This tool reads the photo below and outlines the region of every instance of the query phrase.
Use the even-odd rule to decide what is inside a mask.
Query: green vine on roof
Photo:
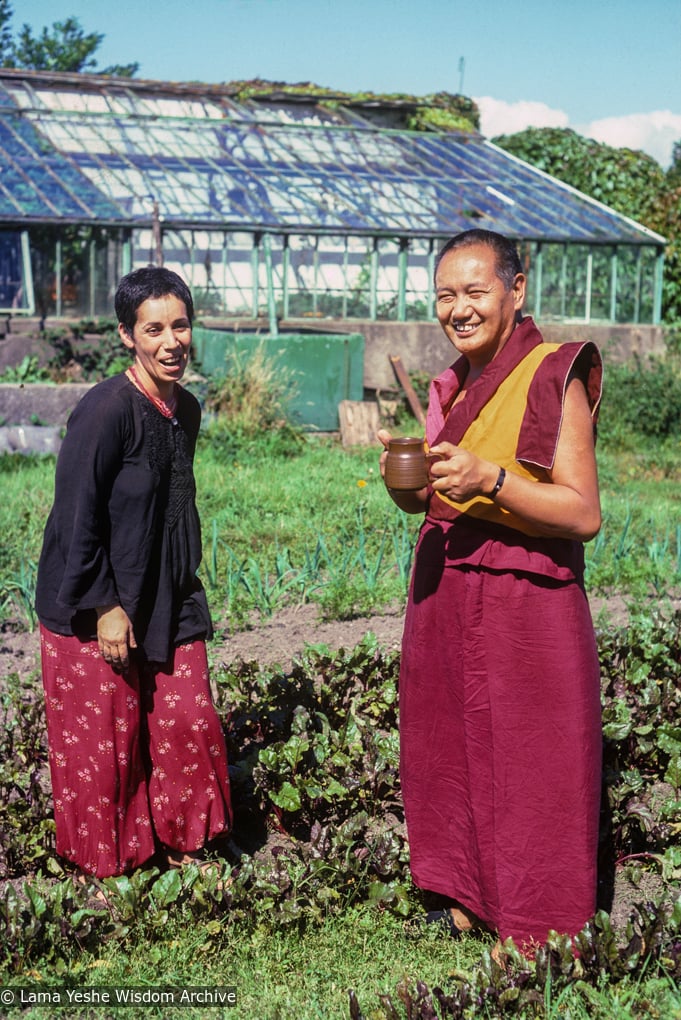
[[[237,101],[244,101],[254,98],[264,98],[279,93],[284,92],[291,95],[317,97],[335,95],[339,94],[334,90],[307,82],[292,84],[261,79],[253,79],[251,80],[238,80],[227,83],[227,87],[232,91]]]
[[[479,130],[479,114],[476,107],[473,113],[468,115],[456,109],[453,104],[451,108],[432,105],[420,107],[411,115],[407,119],[407,126],[410,130],[421,131],[466,131]],[[452,98],[465,100],[467,97],[453,97]]]
[[[337,90],[307,82],[293,84],[256,79],[248,81],[234,81],[227,84],[237,101],[245,101],[253,99],[278,98],[283,94],[298,98],[309,98],[330,109],[341,107],[382,107],[386,110],[398,110],[403,107],[403,121],[405,129],[419,131],[478,131],[480,126],[480,113],[476,104],[470,97],[446,92],[439,92],[420,97],[403,93],[375,93],[368,91],[349,92]]]

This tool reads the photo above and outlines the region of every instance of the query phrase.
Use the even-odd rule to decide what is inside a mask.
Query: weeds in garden
[[[205,409],[236,436],[246,436],[261,437],[268,432],[288,431],[292,428],[288,409],[296,391],[294,374],[279,359],[271,356],[262,342],[251,350],[246,351],[235,348],[230,354],[226,374],[212,379],[208,385],[205,400]]]
[[[313,546],[304,546],[296,564],[291,549],[275,546],[269,553],[270,570],[264,567],[256,556],[239,557],[234,549],[220,538],[217,519],[212,520],[211,539],[204,562],[204,573],[209,590],[221,594],[225,605],[225,615],[233,622],[243,620],[250,610],[268,618],[283,606],[314,601],[319,603],[322,617],[328,619],[345,619],[366,614],[394,600],[405,601],[412,555],[414,528],[410,529],[402,514],[395,510],[387,516],[379,530],[366,524],[366,506],[361,502],[355,506],[355,522],[334,535],[318,534]]]
[[[411,882],[397,771],[397,655],[383,653],[372,636],[345,653],[312,647],[286,672],[240,663],[216,672],[217,704],[225,721],[237,819],[230,845],[215,844],[216,869],[205,876],[196,865],[163,873],[153,864],[132,876],[102,881],[106,908],[94,909],[87,889],[77,888],[55,858],[49,794],[45,779],[46,745],[40,701],[33,686],[11,679],[4,693],[0,737],[0,845],[7,848],[0,911],[3,982],[20,984],[36,974],[51,975],[51,981],[88,982],[80,962],[105,951],[109,961],[127,960],[126,975],[146,965],[147,982],[184,945],[200,949],[204,979],[220,984],[232,968],[244,978],[244,993],[259,1016],[272,1018],[255,971],[278,967],[272,947],[290,931],[293,946],[324,944],[326,932],[344,930],[348,945],[358,922],[376,934],[390,931],[391,953],[405,963],[389,985],[370,967],[352,973],[341,949],[327,979],[316,986],[320,1016],[385,1020],[519,1016],[588,1016],[626,994],[634,1017],[645,1017],[652,1001],[660,1004],[659,1016],[674,1003],[681,969],[681,848],[677,821],[681,788],[681,735],[674,724],[681,710],[681,616],[641,614],[627,631],[609,630],[598,635],[602,669],[607,803],[602,830],[605,872],[618,866],[640,883],[645,875],[657,877],[657,894],[633,893],[629,920],[615,929],[607,913],[601,910],[574,940],[552,935],[532,965],[508,945],[505,971],[490,959],[488,937],[468,936],[459,945],[409,934],[400,924],[424,907]],[[172,963],[174,979],[195,972],[196,956]],[[289,971],[292,1003],[310,985]],[[258,945],[257,965],[247,963],[254,944]],[[339,986],[334,969],[347,976]],[[318,957],[311,947],[307,967]]]
[[[34,630],[38,622],[35,610],[35,598],[37,574],[37,564],[31,560],[21,559],[17,573],[0,582],[0,615],[17,617],[30,631]]]

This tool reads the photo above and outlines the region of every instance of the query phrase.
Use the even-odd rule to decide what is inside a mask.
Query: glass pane
[[[373,242],[370,238],[354,237],[347,237],[346,269],[345,269],[347,286],[346,293],[345,315],[350,318],[368,318],[371,313],[371,265]]]
[[[611,312],[612,274],[612,262],[614,251],[613,247],[592,247],[592,274],[591,297],[591,321],[610,321]]]
[[[22,233],[18,231],[0,231],[0,311],[11,314],[23,311],[32,313],[31,301],[33,290],[30,262],[24,258],[26,245],[22,245]]]
[[[649,248],[634,248],[619,246],[617,250],[617,288],[616,322],[652,323],[654,311],[655,279],[655,268],[656,260],[654,251]]]
[[[656,254],[652,247],[642,247],[641,252],[641,283],[639,313],[639,323],[652,323],[654,319]]]
[[[289,239],[288,256],[288,268],[286,276],[286,282],[288,297],[288,303],[286,311],[281,312],[291,318],[314,315],[316,310],[315,289],[314,283],[315,279],[315,237],[308,235],[291,235]]]
[[[343,317],[347,315],[346,291],[348,284],[346,249],[345,239],[341,237],[336,238],[323,236],[317,239],[317,269],[315,281],[315,289],[317,296],[316,311],[320,317]]]
[[[406,320],[428,320],[434,318],[434,300],[433,295],[431,246],[429,241],[416,239],[409,243],[405,296],[406,302]]]
[[[564,298],[562,302],[564,318],[584,321],[586,317],[586,307],[588,272],[588,247],[584,245],[570,245],[565,247],[565,256],[563,264],[563,269],[565,281]]]
[[[122,272],[122,257],[124,237],[118,230],[108,230],[80,227],[64,227],[60,229],[46,228],[31,238],[31,257],[35,291],[36,310],[41,317],[59,315],[77,318],[113,317],[113,296]]]
[[[109,217],[122,222],[148,215],[148,198],[155,197],[167,222],[228,226],[236,216],[254,227],[323,228],[338,233],[395,231],[401,237],[416,233],[451,234],[472,226],[487,226],[514,237],[531,240],[645,244],[649,236],[625,218],[594,203],[476,135],[454,132],[432,134],[347,126],[353,120],[342,110],[326,111],[312,103],[234,104],[227,95],[171,94],[161,85],[144,93],[100,82],[69,91],[57,85],[32,90],[22,80],[2,82],[0,149],[8,189],[0,197],[22,215]],[[18,169],[28,165],[27,178]]]
[[[378,243],[378,267],[376,285],[376,318],[381,319],[397,319],[398,315],[399,248],[399,244],[391,240],[381,239]]]

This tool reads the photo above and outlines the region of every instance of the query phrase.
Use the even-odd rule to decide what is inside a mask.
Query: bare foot
[[[166,851],[166,856],[169,866],[178,868],[190,863],[195,862],[200,864],[202,861],[202,851],[190,852],[186,852],[176,851],[169,848]]]
[[[228,878],[224,880],[218,877],[222,874],[222,866],[218,860],[203,860],[203,851],[189,852],[181,852],[167,849],[166,855],[169,866],[173,868],[179,868],[192,863],[196,863],[203,876],[207,878],[213,874],[217,880],[215,888],[222,890],[228,887],[232,884],[232,879]]]
[[[458,904],[449,908],[453,920],[457,928],[462,931],[469,931],[475,929],[487,929],[486,924],[476,915],[461,904]]]
[[[490,952],[491,959],[496,963],[498,967],[505,971],[507,969],[508,963],[507,958],[504,952],[501,941],[497,941]]]
[[[450,906],[449,911],[456,926],[460,931],[471,931],[475,926],[474,915],[472,915],[460,908]]]
[[[77,886],[87,892],[89,899],[93,900],[102,905],[108,905],[108,899],[105,891],[99,884],[96,876],[87,873],[79,869],[73,875],[73,881]]]

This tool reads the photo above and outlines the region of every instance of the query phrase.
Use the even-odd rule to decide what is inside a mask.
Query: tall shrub
[[[661,440],[681,434],[681,377],[670,361],[651,359],[644,361],[636,359],[632,364],[607,366],[602,414],[599,425],[599,431],[616,440],[627,432]]]
[[[553,128],[529,128],[516,134],[498,136],[493,140],[500,147],[615,210],[639,222],[667,238],[663,295],[663,318],[668,324],[681,319],[681,178],[671,171],[667,174],[653,158],[643,152],[624,148],[615,148],[580,135],[571,129]]]

